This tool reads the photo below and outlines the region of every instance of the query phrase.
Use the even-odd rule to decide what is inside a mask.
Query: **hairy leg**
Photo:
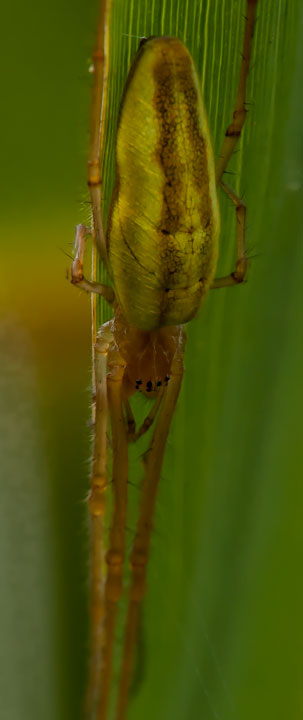
[[[103,542],[104,532],[105,502],[105,491],[107,487],[107,418],[108,414],[107,401],[107,358],[112,339],[111,321],[102,326],[99,330],[94,348],[94,364],[95,374],[94,381],[95,391],[94,414],[94,438],[91,486],[88,502],[91,519],[91,543],[92,549],[91,572],[91,639],[89,673],[89,677],[86,700],[86,717],[91,718],[98,698],[102,643],[103,643],[103,628],[105,609],[104,605],[105,559],[105,551]]]
[[[124,369],[123,362],[115,351],[115,360],[112,365],[109,358],[110,371],[107,380],[108,403],[110,412],[112,435],[112,452],[113,460],[112,483],[114,504],[111,530],[110,534],[109,549],[106,555],[107,573],[105,588],[105,607],[104,630],[101,666],[99,702],[97,716],[98,720],[106,720],[111,683],[112,669],[112,657],[114,644],[118,601],[122,591],[123,565],[124,560],[127,501],[128,457],[127,436],[123,411],[122,388]]]

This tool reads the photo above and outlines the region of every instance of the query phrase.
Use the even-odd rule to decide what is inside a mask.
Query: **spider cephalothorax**
[[[172,361],[178,347],[183,340],[184,330],[181,326],[165,327],[155,331],[142,331],[128,324],[118,306],[115,312],[115,317],[113,321],[113,329],[115,342],[125,363],[125,377],[124,384],[127,396],[131,395],[136,390],[141,392],[152,398],[157,394],[160,389],[166,387],[169,381]]]

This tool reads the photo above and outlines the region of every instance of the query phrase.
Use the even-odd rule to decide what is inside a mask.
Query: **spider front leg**
[[[221,181],[222,188],[235,205],[237,221],[237,256],[236,269],[227,276],[214,279],[210,289],[214,289],[242,283],[245,277],[247,267],[247,263],[245,241],[246,210],[246,206],[231,188]]]
[[[94,384],[95,388],[94,409],[94,439],[91,486],[88,503],[91,520],[91,543],[92,549],[91,572],[91,639],[89,677],[86,701],[86,717],[91,718],[99,694],[99,682],[103,641],[103,629],[105,610],[104,592],[105,574],[104,524],[105,512],[105,491],[107,487],[107,421],[108,411],[107,388],[107,355],[113,339],[111,320],[99,329],[94,348]]]
[[[107,395],[111,422],[112,440],[112,458],[113,462],[112,477],[113,499],[114,503],[108,550],[106,554],[107,574],[104,594],[105,598],[105,610],[103,642],[101,663],[100,686],[100,691],[97,715],[98,720],[106,720],[111,683],[112,667],[112,659],[114,644],[118,601],[121,595],[122,589],[123,564],[124,560],[127,501],[128,459],[127,435],[123,410],[123,380],[125,364],[115,346],[109,357],[109,364],[110,370],[107,377]]]

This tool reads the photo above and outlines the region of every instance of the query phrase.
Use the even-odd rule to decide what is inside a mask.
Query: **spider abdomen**
[[[219,216],[216,192],[213,153],[199,84],[191,56],[181,41],[174,38],[151,38],[140,48],[131,67],[120,109],[116,149],[116,177],[107,230],[107,244],[115,291],[124,315],[130,324],[142,330],[154,330],[167,325],[183,324],[194,316],[212,281],[215,272],[218,250]]]

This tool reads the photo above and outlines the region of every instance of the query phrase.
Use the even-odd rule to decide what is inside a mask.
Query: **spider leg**
[[[243,282],[246,273],[247,263],[245,241],[246,211],[246,206],[231,188],[223,182],[221,181],[222,188],[235,205],[237,222],[237,254],[236,269],[228,275],[220,278],[215,278],[210,288],[213,289],[234,285]]]
[[[107,357],[109,348],[112,342],[112,325],[111,321],[102,326],[99,330],[94,348],[94,382],[95,392],[94,415],[94,439],[91,486],[88,503],[91,520],[91,540],[92,550],[91,573],[91,641],[88,686],[86,700],[86,717],[90,719],[97,700],[98,693],[105,607],[104,606],[105,552],[103,542],[105,507],[105,491],[107,487],[106,467],[107,463],[107,417],[108,413],[107,390]]]
[[[128,399],[125,399],[124,403],[125,411],[125,415],[127,430],[127,436],[129,442],[132,437],[136,431],[136,423],[135,419],[130,403]]]
[[[135,649],[140,611],[146,588],[146,568],[148,560],[150,541],[156,497],[158,485],[160,478],[166,442],[183,378],[183,359],[185,340],[185,333],[181,329],[180,338],[180,344],[173,360],[170,372],[170,380],[162,395],[158,419],[144,466],[145,473],[143,483],[142,495],[140,511],[134,543],[130,558],[132,577],[126,624],[126,628],[121,673],[116,716],[117,720],[124,720],[126,715],[129,688],[132,672],[134,649]]]
[[[93,56],[93,68],[94,78],[91,120],[90,146],[87,173],[87,179],[90,192],[92,206],[93,226],[94,239],[99,253],[109,275],[111,275],[106,246],[105,234],[103,224],[101,204],[102,196],[101,159],[104,141],[105,115],[108,87],[108,66],[109,24],[111,0],[101,0],[101,4],[95,49]]]
[[[150,411],[144,420],[140,428],[136,431],[135,425],[134,425],[128,421],[128,442],[135,442],[141,437],[149,430],[153,423],[157,414],[159,408],[161,404],[164,389],[162,387],[158,392]]]
[[[115,636],[117,609],[118,602],[122,591],[122,581],[125,544],[125,536],[127,501],[128,457],[127,436],[123,411],[123,385],[124,365],[122,360],[115,350],[115,357],[113,363],[109,357],[110,371],[107,378],[107,392],[111,423],[112,435],[112,449],[113,459],[112,482],[114,501],[112,524],[109,543],[109,549],[106,554],[107,574],[105,586],[105,610],[103,643],[101,663],[100,692],[97,716],[99,720],[106,720],[110,690],[112,670],[112,658]]]
[[[85,278],[83,274],[84,257],[87,234],[91,234],[91,230],[82,224],[76,226],[74,249],[75,256],[72,264],[71,273],[71,283],[83,290],[101,295],[105,298],[110,305],[115,305],[115,295],[114,291],[111,287],[94,281],[90,281]]]
[[[255,22],[257,0],[247,0],[247,5],[245,21],[245,28],[240,75],[236,101],[233,116],[233,122],[228,126],[216,166],[216,186],[220,183],[236,144],[240,136],[245,121],[246,115],[245,101],[246,95],[246,86],[249,69],[251,53],[251,48]]]

